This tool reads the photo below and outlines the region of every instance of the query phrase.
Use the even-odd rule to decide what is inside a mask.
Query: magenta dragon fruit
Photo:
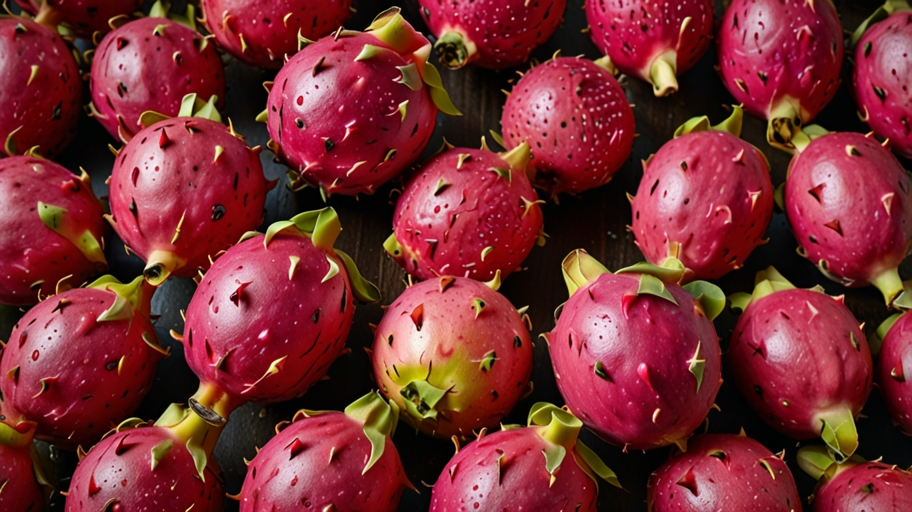
[[[567,0],[547,0],[531,2],[527,0],[419,0],[421,16],[437,39],[434,46],[440,57],[441,63],[450,69],[457,69],[471,63],[487,69],[501,69],[511,67],[527,61],[532,51],[551,37],[561,24]]]
[[[842,458],[852,456],[859,443],[854,420],[860,413],[872,389],[873,366],[869,347],[857,321],[839,297],[831,297],[818,289],[797,289],[773,268],[758,273],[753,295],[740,293],[730,296],[733,307],[743,311],[733,332],[727,353],[729,366],[735,384],[750,406],[767,424],[786,435],[801,440],[820,437]]]
[[[636,197],[630,197],[633,219],[631,229],[635,236],[637,245],[649,261],[658,266],[668,257],[679,259],[685,266],[684,280],[699,279],[717,279],[740,267],[755,248],[765,242],[764,236],[773,214],[773,189],[767,160],[758,149],[740,138],[742,115],[741,107],[735,107],[732,116],[718,126],[710,127],[707,117],[692,119],[676,131],[675,138],[667,143],[643,165],[644,169]]]
[[[149,319],[152,290],[139,278],[128,284],[122,284],[110,276],[105,276],[85,288],[75,288],[48,298],[27,312],[13,330],[0,358],[0,390],[4,399],[3,414],[14,422],[29,421],[37,423],[36,437],[68,449],[98,440],[113,425],[129,416],[139,405],[151,386],[158,360],[167,353],[159,344],[155,331]]]
[[[799,129],[817,115],[832,99],[838,89],[844,50],[842,29],[832,0],[733,0],[727,10],[716,39],[720,73],[725,86],[749,114],[768,120],[767,139],[771,144],[788,150],[793,149],[790,141]]]
[[[691,512],[735,510],[762,510],[770,512],[800,512],[802,507],[795,481],[781,454],[776,456],[758,442],[745,436],[741,435],[723,434],[709,434],[697,436],[689,442],[687,451],[675,454],[650,476],[647,488],[647,512]]]
[[[310,40],[326,36],[343,24],[352,14],[351,0],[333,0],[318,2],[310,0],[275,0],[266,2],[259,0],[202,0],[201,5],[205,26],[214,36],[219,45],[236,58],[250,65],[268,68],[281,68],[285,58],[298,52],[299,37]]]
[[[60,153],[73,138],[82,104],[82,79],[76,62],[70,48],[58,34],[28,19],[12,16],[0,16],[0,55],[4,56],[0,62],[0,140],[3,144],[2,153],[11,156],[33,151],[50,158]]]
[[[37,512],[43,509],[44,495],[40,481],[40,474],[34,464],[30,449],[35,427],[34,423],[23,422],[15,424],[4,422],[0,417],[0,509],[7,511],[16,511]]]
[[[109,184],[111,215],[108,219],[128,249],[147,262],[144,273],[150,283],[158,285],[170,275],[194,276],[200,268],[208,268],[210,259],[261,223],[266,193],[273,184],[266,181],[259,158],[260,147],[250,148],[233,128],[223,124],[211,101],[205,105],[193,95],[187,95],[178,118],[167,119],[162,116],[143,116],[149,126],[138,133],[117,155]]]
[[[514,86],[505,103],[501,120],[505,148],[516,148],[525,142],[531,146],[534,184],[555,196],[561,192],[578,193],[606,184],[620,168],[630,155],[635,134],[635,123],[633,113],[623,90],[609,71],[604,68],[604,58],[593,62],[583,58],[562,57],[552,59],[528,71]]]
[[[554,330],[546,335],[558,388],[570,409],[590,429],[609,443],[629,449],[649,449],[674,444],[685,447],[687,437],[708,415],[721,383],[721,351],[712,320],[723,309],[724,295],[716,286],[704,281],[694,281],[683,288],[677,284],[683,273],[683,266],[675,260],[667,260],[664,268],[642,263],[612,273],[584,251],[580,249],[568,254],[561,267],[571,298],[561,307]]]
[[[611,62],[620,72],[637,77],[651,83],[657,98],[677,92],[678,86],[676,76],[692,68],[710,46],[713,30],[713,0],[681,0],[673,2],[659,2],[648,0],[617,1],[613,0],[592,0],[586,2],[585,8],[591,38],[601,52],[610,58]]]
[[[266,121],[271,141],[267,146],[299,176],[294,186],[309,184],[319,188],[324,197],[334,194],[352,195],[369,194],[415,162],[429,141],[434,128],[438,109],[450,115],[459,115],[443,88],[439,72],[427,61],[431,48],[426,38],[411,27],[401,15],[397,7],[380,14],[365,32],[340,30],[307,46],[290,59],[277,75],[274,83],[266,83],[270,91],[266,110],[258,119]]]
[[[595,512],[597,508],[598,476],[616,487],[620,485],[614,472],[605,465],[596,454],[577,438],[584,424],[569,412],[547,403],[533,404],[529,414],[528,427],[524,428],[517,425],[502,426],[501,430],[487,435],[482,431],[477,439],[463,448],[448,462],[433,488],[430,512],[442,512],[458,510],[519,510],[533,512],[572,510],[579,512]]]
[[[104,220],[102,206],[93,194],[89,177],[84,170],[79,177],[56,163],[32,156],[16,156],[0,159],[0,204],[4,205],[0,215],[0,231],[3,241],[2,262],[0,266],[6,270],[0,276],[0,303],[18,306],[29,306],[61,289],[78,286],[106,268],[106,261],[103,251]]]
[[[889,512],[901,512],[912,510],[912,473],[890,464],[878,461],[866,461],[858,456],[854,456],[847,461],[837,462],[828,450],[820,446],[807,446],[798,451],[798,465],[807,473],[819,481],[811,500],[811,512],[853,512],[866,511]]]
[[[825,135],[815,139],[805,146],[799,142],[799,152],[790,163],[784,190],[784,206],[791,228],[800,247],[799,252],[817,266],[825,276],[848,287],[877,286],[889,306],[903,289],[897,269],[912,245],[912,181],[895,157],[873,138],[858,133],[840,132]]]
[[[62,24],[70,31],[79,36],[90,37],[96,32],[106,32],[110,30],[109,19],[130,14],[141,9],[143,4],[143,0],[15,0],[24,10],[37,16],[36,21],[46,26],[53,27]]]
[[[394,232],[384,244],[385,249],[407,272],[421,280],[443,275],[457,275],[483,281],[493,279],[499,272],[502,278],[519,268],[538,240],[543,242],[541,204],[525,173],[529,160],[529,146],[524,143],[511,152],[498,155],[488,151],[486,145],[480,150],[449,147],[423,164],[407,182],[396,206],[393,219]]]
[[[280,423],[276,428],[276,436],[260,449],[248,467],[247,474],[239,496],[241,512],[254,512],[266,510],[294,510],[303,508],[321,511],[369,510],[376,512],[396,512],[405,487],[414,488],[407,478],[396,448],[391,439],[398,420],[398,408],[387,404],[376,392],[370,392],[347,407],[344,412],[329,412],[299,411],[291,422]]]
[[[406,412],[402,419],[420,431],[438,438],[468,437],[474,429],[496,427],[528,390],[532,366],[533,349],[526,321],[507,299],[495,290],[498,280],[487,284],[467,278],[444,276],[410,286],[390,305],[376,329],[371,356],[375,381],[385,396]]]
[[[876,359],[875,380],[886,407],[894,424],[905,434],[912,436],[912,385],[907,381],[912,375],[912,328],[911,314],[897,314],[890,317],[880,325],[871,344],[871,350]],[[910,376],[905,375],[908,370]]]

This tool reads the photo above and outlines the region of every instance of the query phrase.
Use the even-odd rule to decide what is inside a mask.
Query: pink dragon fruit
[[[859,108],[859,117],[870,125],[874,132],[890,141],[890,147],[897,153],[907,158],[912,158],[912,94],[908,80],[912,72],[907,56],[912,52],[912,7],[904,0],[888,0],[855,34],[854,68],[852,77],[854,97]]]
[[[376,330],[371,357],[375,381],[385,396],[406,412],[402,419],[420,431],[437,438],[468,437],[474,429],[496,427],[529,388],[533,350],[528,328],[521,315],[505,297],[496,292],[497,281],[487,284],[467,278],[445,276],[410,286],[390,305]]]
[[[481,281],[493,279],[499,272],[503,278],[519,267],[531,251],[537,240],[543,241],[541,204],[525,173],[529,158],[529,145],[523,144],[508,153],[497,155],[487,150],[486,145],[480,150],[449,147],[423,164],[407,182],[396,206],[393,221],[394,232],[384,244],[385,250],[408,272],[421,280],[443,275],[460,275]]]
[[[613,0],[590,0],[585,6],[591,38],[601,52],[610,58],[611,62],[620,72],[637,77],[651,83],[657,98],[677,92],[678,86],[676,76],[690,69],[709,48],[713,30],[713,0],[686,0],[658,2],[650,0],[617,1]]]
[[[577,439],[583,423],[567,411],[546,403],[536,403],[530,411],[527,429],[514,425],[503,426],[500,431],[485,436],[483,431],[477,440],[459,450],[442,471],[433,489],[430,512],[441,512],[461,510],[519,510],[533,512],[546,512],[560,510],[583,512],[595,512],[597,506],[598,476],[615,486],[620,487],[617,477],[591,449]]]
[[[206,28],[214,35],[220,46],[238,59],[250,65],[268,68],[281,68],[285,58],[298,52],[299,37],[310,40],[326,36],[343,24],[352,15],[351,0],[333,0],[318,2],[310,0],[276,0],[265,2],[258,0],[202,0],[201,7]]]
[[[910,314],[897,314],[888,318],[878,329],[871,345],[871,350],[876,356],[875,380],[886,407],[894,424],[905,434],[912,436],[912,389],[907,377],[907,371],[912,372],[912,326]]]
[[[396,512],[405,487],[414,488],[408,480],[396,449],[391,439],[398,420],[398,408],[387,404],[376,392],[371,392],[347,407],[344,412],[297,411],[292,422],[281,422],[276,428],[276,436],[261,449],[249,466],[239,498],[241,512],[254,512],[266,510],[294,510],[303,508],[323,511],[369,510],[376,512]]]
[[[184,96],[194,93],[201,98],[217,97],[217,107],[223,107],[226,89],[225,72],[215,46],[195,30],[163,17],[152,16],[128,22],[105,36],[95,51],[90,74],[91,104],[92,114],[114,138],[127,142],[143,128],[140,119],[144,112],[153,110],[168,116],[178,116]]]
[[[688,451],[675,454],[650,476],[647,488],[647,512],[691,512],[735,510],[762,510],[770,512],[800,512],[802,500],[798,493],[795,481],[781,454],[776,457],[760,443],[743,435],[743,430],[741,435],[723,434],[709,434],[697,436],[688,443]]]
[[[54,293],[56,289],[65,289],[86,282],[90,277],[106,268],[106,261],[103,251],[104,224],[102,206],[92,192],[89,176],[83,171],[79,177],[56,163],[32,156],[15,156],[0,160],[0,204],[4,205],[0,217],[0,232],[3,238],[2,266],[5,270],[0,277],[0,303],[18,306],[29,306]]]
[[[32,511],[37,512],[43,509],[44,493],[39,482],[30,451],[35,428],[35,424],[25,422],[12,424],[5,422],[0,417],[0,509],[7,511]]]
[[[28,311],[13,330],[0,358],[0,390],[4,399],[3,414],[13,422],[28,421],[37,423],[36,437],[68,449],[98,440],[113,425],[129,416],[139,405],[151,386],[158,360],[167,353],[160,345],[149,318],[152,290],[139,278],[124,286],[111,276],[105,276],[85,288],[76,288],[51,297]]]
[[[606,184],[629,157],[635,134],[635,123],[632,110],[620,85],[604,67],[605,58],[593,62],[583,58],[562,57],[552,59],[528,71],[513,88],[505,103],[501,120],[505,148],[515,148],[525,142],[531,146],[534,184],[555,196],[561,192],[578,193]]]
[[[350,257],[332,247],[342,227],[334,210],[328,209],[303,213],[270,226],[265,236],[253,233],[219,257],[201,280],[186,312],[185,336],[181,337],[189,366],[201,380],[200,394],[225,400],[232,408],[247,402],[282,402],[298,397],[325,375],[331,364],[343,351],[354,316],[354,299],[376,302],[380,297],[376,287],[362,278]],[[277,292],[289,300],[276,300]],[[204,406],[212,405],[197,396]]]
[[[108,219],[129,250],[147,262],[144,273],[150,283],[158,285],[170,275],[191,276],[210,265],[209,258],[232,244],[246,232],[254,229],[261,223],[266,194],[274,183],[267,183],[259,158],[260,148],[249,148],[232,127],[224,126],[211,101],[205,105],[193,95],[187,95],[178,118],[167,119],[162,116],[143,116],[148,127],[141,131],[118,153],[110,180],[110,205],[112,214]],[[189,117],[194,108],[196,117]]]
[[[110,29],[109,22],[111,18],[128,15],[142,8],[143,0],[14,0],[26,11],[37,16],[36,21],[44,25],[52,28],[62,24],[71,32],[79,36],[90,37],[96,32],[106,32]]]
[[[647,161],[643,162],[644,174],[635,197],[629,196],[633,215],[632,229],[638,246],[649,261],[658,266],[668,257],[678,258],[685,266],[684,280],[699,279],[717,279],[740,267],[754,248],[766,242],[763,238],[772,217],[773,207],[773,190],[767,160],[758,149],[740,138],[742,115],[741,107],[735,107],[732,116],[718,126],[710,127],[707,117],[692,119],[678,129],[673,140],[667,143]]]
[[[839,86],[844,51],[842,29],[832,0],[733,0],[727,10],[716,39],[720,73],[726,87],[747,112],[768,121],[767,140],[773,145],[789,150],[793,149],[791,139],[801,127],[815,117],[831,100]]]
[[[526,0],[419,0],[422,17],[437,40],[434,46],[438,53],[442,64],[450,69],[457,69],[471,63],[487,69],[504,69],[527,61],[532,51],[551,37],[562,22],[567,0],[549,0],[530,2]]]
[[[801,440],[820,437],[842,458],[852,456],[859,443],[854,420],[860,413],[872,389],[873,365],[868,345],[857,321],[843,303],[843,298],[826,295],[821,289],[797,289],[773,268],[757,273],[755,288],[752,295],[740,293],[730,296],[733,307],[743,311],[733,332],[727,354],[731,372],[737,387],[752,408],[767,424],[786,435]]]
[[[406,22],[396,7],[380,14],[365,32],[340,30],[307,46],[288,61],[272,83],[266,83],[270,91],[266,111],[257,119],[266,121],[271,140],[268,147],[300,176],[294,186],[304,183],[319,187],[324,197],[334,194],[353,195],[372,192],[415,162],[427,144],[433,131],[438,109],[450,115],[459,115],[443,88],[439,73],[427,60],[431,49],[429,41]]]
[[[889,512],[904,512],[912,509],[912,473],[890,464],[877,461],[867,461],[855,455],[847,461],[837,462],[827,450],[820,446],[808,446],[798,450],[798,464],[804,471],[819,481],[811,500],[811,512],[849,512],[866,511]]]
[[[721,348],[712,321],[724,306],[724,295],[716,286],[704,281],[694,281],[683,288],[677,284],[685,270],[679,261],[670,258],[662,268],[642,262],[613,274],[583,250],[578,249],[563,259],[562,270],[571,298],[561,307],[554,330],[546,336],[559,391],[569,407],[587,427],[608,442],[629,449],[650,449],[675,443],[683,447],[689,434],[701,424],[710,411],[721,383]]]
[[[0,95],[0,140],[3,144],[2,153],[8,156],[34,151],[51,158],[59,154],[74,136],[82,102],[82,81],[78,67],[70,48],[59,35],[29,19],[3,15],[0,19]]]
[[[857,133],[843,132],[828,134],[815,139],[805,146],[799,142],[799,152],[790,163],[784,190],[784,207],[792,230],[800,247],[799,252],[817,266],[825,276],[848,287],[877,286],[889,306],[903,289],[897,269],[912,245],[912,181],[894,156],[874,139]]]

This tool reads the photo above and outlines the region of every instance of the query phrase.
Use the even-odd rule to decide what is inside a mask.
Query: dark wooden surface
[[[613,270],[643,259],[625,226],[630,223],[630,209],[624,193],[635,193],[641,174],[641,161],[670,139],[676,127],[691,117],[706,114],[715,123],[727,116],[724,105],[733,101],[714,71],[715,55],[712,49],[693,69],[680,78],[681,91],[669,98],[655,99],[649,85],[631,78],[622,81],[636,116],[638,136],[630,158],[609,185],[576,197],[562,196],[559,203],[544,206],[545,230],[551,236],[546,246],[534,249],[524,265],[528,270],[509,276],[501,290],[516,306],[529,305],[535,336],[553,329],[553,310],[568,297],[560,272],[560,261],[573,249],[583,247]],[[359,306],[348,343],[351,353],[340,358],[329,371],[330,380],[316,384],[302,399],[278,405],[248,405],[234,412],[214,453],[223,469],[228,493],[238,493],[245,474],[244,458],[250,459],[272,437],[274,424],[290,418],[297,409],[341,409],[372,388],[369,360],[363,349],[373,342],[369,323],[378,323],[383,313],[379,304]],[[344,230],[336,246],[350,253],[365,276],[379,285],[387,305],[405,288],[405,275],[380,246],[391,231],[393,185],[387,185],[370,198],[332,197],[330,204],[339,211]],[[848,290],[828,281],[809,263],[798,256],[783,213],[776,212],[768,233],[771,242],[755,251],[744,267],[717,282],[727,294],[752,290],[754,272],[773,264],[799,287],[822,284],[830,294],[846,294],[846,303],[869,333],[889,314],[875,289]],[[440,117],[428,153],[440,146],[443,137],[456,146],[476,147],[489,130],[498,131],[504,93],[517,77],[515,70],[494,72],[469,67],[455,72],[442,71],[444,82],[463,117]],[[170,402],[184,402],[196,389],[197,381],[184,362],[180,345],[169,338],[168,329],[184,330],[179,311],[187,306],[196,285],[188,279],[171,279],[160,288],[153,299],[153,313],[160,315],[156,328],[160,338],[174,349],[171,357],[161,363],[154,388],[137,415],[155,419]],[[624,491],[602,483],[599,510],[644,511],[647,477],[671,454],[671,448],[626,454],[585,432],[584,440],[617,472]],[[421,493],[405,493],[400,511],[426,511],[434,481],[453,452],[453,444],[418,435],[403,424],[394,437],[409,476]],[[811,493],[815,483],[794,465],[797,442],[770,430],[748,407],[728,381],[722,387],[717,402],[722,411],[709,414],[708,427],[711,432],[738,432],[741,428],[775,452],[784,449],[803,497]],[[227,114],[251,145],[266,145],[266,127],[253,119],[265,107],[266,93],[260,83],[275,76],[225,57],[229,85]],[[906,467],[912,464],[910,440],[893,427],[875,390],[858,422],[861,444],[858,453],[869,459],[883,456],[885,461]],[[81,165],[91,174],[95,193],[104,197],[113,159],[106,145],[114,142],[94,120],[83,116],[76,139],[59,160],[74,171]],[[560,49],[563,55],[600,56],[582,29],[586,26],[581,0],[570,0],[562,29],[533,55],[543,61]],[[535,348],[534,395],[520,402],[506,423],[524,423],[529,407],[536,401],[562,402],[555,385],[546,344],[540,339]],[[831,130],[868,131],[858,120],[848,87],[851,65],[847,62],[843,72],[844,82],[835,100],[816,121]],[[266,224],[324,204],[313,190],[295,194],[281,185],[269,194]],[[765,121],[746,117],[743,137],[763,150],[771,162],[774,186],[784,181],[789,158],[764,143]],[[111,232],[108,249],[113,273],[123,280],[140,274],[142,262],[126,256]],[[876,7],[876,1],[836,0],[845,29],[853,29]],[[376,14],[394,3],[362,0],[348,27],[362,30]],[[737,317],[726,310],[715,322],[724,350]],[[268,178],[284,178],[286,168],[272,162],[272,154],[265,150],[262,157]],[[59,453],[63,488],[75,460],[75,454]],[[414,0],[404,3],[406,17],[424,31]],[[0,335],[5,340],[17,312],[6,309]],[[58,498],[52,509],[62,510],[62,501]],[[721,1],[715,17],[722,17]]]

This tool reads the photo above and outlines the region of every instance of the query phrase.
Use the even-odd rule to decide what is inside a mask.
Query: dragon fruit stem
[[[63,20],[62,14],[45,2],[42,2],[41,6],[34,18],[35,22],[50,29],[56,33],[58,32],[57,28]]]
[[[893,268],[885,271],[871,280],[871,284],[878,288],[882,293],[888,306],[892,304],[895,298],[903,291],[904,287],[897,268]]]
[[[466,41],[462,34],[454,30],[442,34],[434,46],[440,57],[440,61],[449,69],[454,70],[464,67],[470,60],[476,52],[474,44],[470,41]]]
[[[912,10],[912,6],[905,0],[886,0],[885,4],[877,8],[874,13],[862,22],[854,32],[851,38],[851,47],[856,46],[858,42],[867,30],[874,24],[884,20],[891,15],[897,12],[902,12]]]
[[[654,93],[656,97],[664,97],[678,91],[678,83],[676,77],[676,52],[672,50],[661,55],[654,60],[651,66],[650,73],[650,77],[653,84]]]
[[[32,442],[37,424],[33,422],[22,421],[13,426],[4,422],[0,422],[0,446],[4,446],[12,448],[21,448],[26,447]]]
[[[544,439],[552,444],[567,447],[573,447],[576,442],[583,425],[581,421],[574,416],[562,410],[555,407],[537,411],[533,408],[531,416],[537,413],[544,413],[550,415],[550,420],[545,428],[540,431],[539,435]],[[537,423],[530,419],[530,424]]]
[[[243,403],[237,403],[231,399],[231,396],[220,389],[214,384],[210,382],[205,382],[200,384],[198,389],[191,398],[203,407],[212,411],[222,418],[227,419],[235,408],[239,407]]]
[[[858,435],[850,406],[841,405],[819,414],[817,418],[821,425],[821,437],[829,447],[844,459],[851,458],[858,446]]]
[[[371,444],[371,454],[362,471],[363,476],[382,456],[385,449],[386,440],[394,435],[399,416],[399,409],[395,402],[391,401],[387,403],[378,392],[373,391],[362,397],[345,408],[344,413],[349,417],[363,423],[363,432]]]
[[[810,476],[817,480],[827,476],[831,479],[839,473],[857,465],[860,461],[858,456],[854,456],[844,461],[837,464],[837,462],[828,448],[818,445],[806,446],[799,449],[796,457],[799,467]]]
[[[184,266],[185,262],[176,256],[172,252],[166,251],[156,250],[149,255],[148,262],[143,271],[143,275],[150,285],[157,286],[164,282],[171,274],[176,269]]]

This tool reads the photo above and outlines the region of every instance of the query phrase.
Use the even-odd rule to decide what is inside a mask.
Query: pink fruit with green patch
[[[1,510],[16,511],[37,512],[43,509],[44,503],[44,495],[33,468],[33,459],[30,452],[35,425],[27,422],[14,424],[3,421],[0,417],[0,506]]]
[[[875,381],[881,396],[894,424],[906,435],[912,435],[912,385],[909,381],[912,374],[912,315],[907,314],[898,314],[890,317],[879,327],[871,344],[871,350],[875,358]]]
[[[25,11],[37,15],[36,20],[47,26],[54,26],[62,24],[77,35],[83,37],[90,37],[96,32],[106,32],[110,30],[109,20],[115,17],[128,15],[142,9],[143,0],[15,0]]]
[[[879,461],[867,461],[855,455],[847,461],[837,462],[825,447],[817,446],[808,446],[798,450],[798,464],[807,473],[818,480],[818,485],[810,499],[812,512],[855,512],[859,511],[900,512],[912,510],[912,473],[895,465]]]

